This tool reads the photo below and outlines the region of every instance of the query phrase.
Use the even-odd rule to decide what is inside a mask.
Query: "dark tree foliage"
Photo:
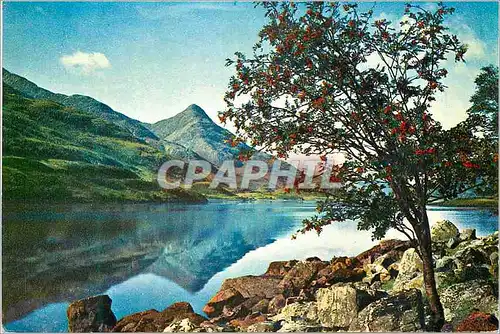
[[[491,65],[482,68],[480,73],[475,80],[476,90],[470,100],[472,105],[468,110],[468,114],[471,116],[479,116],[485,136],[497,142],[498,138],[498,115],[499,87],[498,83],[499,79],[498,74],[498,67]]]

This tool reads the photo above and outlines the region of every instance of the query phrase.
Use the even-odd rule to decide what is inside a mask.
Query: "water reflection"
[[[190,302],[197,312],[201,312],[203,305],[219,288],[224,278],[263,273],[269,262],[274,260],[303,259],[314,255],[327,260],[336,255],[355,255],[373,245],[370,232],[357,230],[353,222],[340,223],[327,227],[320,237],[313,233],[301,235],[293,242],[290,237],[302,220],[314,212],[315,202],[278,202],[232,203],[216,202],[205,205],[188,206],[176,205],[84,206],[32,208],[28,211],[4,208],[3,236],[3,310],[7,329],[19,331],[66,331],[65,310],[69,301],[94,294],[107,293],[113,300],[113,310],[118,317],[151,308],[162,309],[174,302],[182,300]],[[497,230],[497,217],[480,210],[449,210],[445,208],[428,208],[431,222],[447,218],[462,228],[469,227],[476,228],[479,235],[485,235]],[[388,237],[403,238],[396,232],[390,231]]]
[[[151,273],[171,280],[187,291],[194,292],[200,290],[211,277],[239,259],[247,252],[270,243],[279,235],[289,230],[297,221],[287,217],[287,212],[296,210],[285,205],[276,207],[268,206],[236,205],[239,210],[234,210],[234,204],[219,203],[214,205],[192,206],[171,205],[99,206],[46,207],[28,211],[4,209],[3,236],[3,301],[4,320],[11,321],[48,303],[73,300],[101,292],[140,273]]]

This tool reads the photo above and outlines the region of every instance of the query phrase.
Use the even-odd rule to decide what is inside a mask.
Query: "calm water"
[[[20,210],[4,208],[2,257],[3,267],[3,313],[6,329],[13,331],[66,331],[67,325],[65,311],[70,301],[92,295],[106,293],[113,299],[112,309],[118,318],[131,313],[153,308],[161,310],[176,301],[189,301],[200,314],[203,306],[218,289],[224,279],[243,275],[264,273],[270,260],[304,259],[313,255],[325,259],[340,255],[355,255],[375,244],[371,239],[370,232],[357,232],[355,223],[347,222],[329,226],[320,237],[313,233],[301,235],[293,242],[290,237],[300,226],[302,220],[315,212],[315,202],[274,201],[240,203],[230,202],[213,202],[207,205],[181,205],[177,204],[101,206],[82,205],[68,206],[49,206]],[[429,208],[429,216],[432,222],[444,219],[452,220],[459,228],[477,228],[477,235],[486,235],[498,229],[498,219],[487,211],[466,209]],[[396,232],[390,231],[387,237],[403,238]]]

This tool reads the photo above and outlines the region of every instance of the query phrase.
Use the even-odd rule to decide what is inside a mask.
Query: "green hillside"
[[[176,200],[196,201],[205,200],[202,196],[182,190],[165,192],[159,189],[155,179],[159,165],[169,157],[158,148],[152,140],[155,136],[138,122],[125,118],[111,110],[104,118],[102,112],[82,110],[74,107],[67,101],[63,104],[52,100],[61,96],[39,88],[25,79],[18,79],[27,89],[23,92],[13,88],[4,81],[3,94],[3,158],[2,162],[3,194],[4,200],[75,201],[153,201]],[[37,98],[33,98],[27,92],[28,83],[34,85],[38,90],[29,87]],[[83,108],[97,101],[83,97],[87,104],[79,104]]]

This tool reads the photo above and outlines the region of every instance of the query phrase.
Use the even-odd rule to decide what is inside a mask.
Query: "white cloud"
[[[452,60],[447,60],[444,67],[448,69],[449,73],[447,77],[443,82],[448,87],[445,92],[437,95],[436,100],[432,105],[431,110],[436,120],[440,121],[444,128],[450,128],[467,118],[467,110],[471,105],[469,100],[474,92],[475,88],[474,80],[481,70],[479,68],[468,63],[457,63]]]
[[[488,64],[490,57],[486,51],[487,49],[485,42],[480,39],[472,28],[464,22],[463,18],[459,16],[452,19],[449,23],[450,33],[455,34],[461,42],[468,45],[468,50],[465,55],[466,62],[454,62],[454,55],[449,55],[447,60],[443,62],[443,67],[447,69],[449,73],[447,78],[442,82],[449,87],[444,93],[438,94],[437,98],[431,109],[434,116],[445,128],[449,128],[466,119],[467,117],[467,110],[471,104],[469,100],[475,90],[475,85],[474,80],[480,72],[480,68]]]
[[[469,25],[465,24],[461,18],[458,18],[450,22],[450,31],[454,34],[456,34],[460,41],[468,46],[468,50],[465,56],[467,60],[477,59],[478,60],[484,59],[486,56],[486,46],[484,42],[478,37],[473,29]]]
[[[77,51],[70,55],[63,55],[60,59],[61,64],[67,69],[86,75],[95,72],[96,70],[105,69],[111,67],[111,64],[107,57],[102,53],[95,52],[91,53]]]

